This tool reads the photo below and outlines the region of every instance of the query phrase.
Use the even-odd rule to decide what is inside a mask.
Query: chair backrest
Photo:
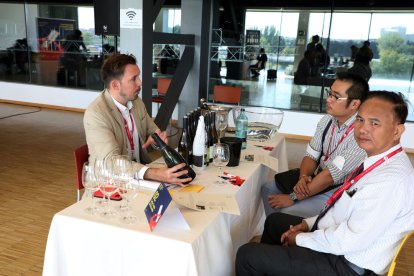
[[[170,78],[158,78],[157,81],[157,91],[159,95],[164,95],[166,94],[172,79]]]
[[[82,182],[82,174],[83,164],[88,161],[89,154],[88,152],[88,148],[87,144],[85,144],[74,150],[74,155],[76,168],[77,184],[76,182],[77,189],[78,191],[84,188]]]
[[[406,235],[393,259],[387,276],[403,276],[414,275],[414,231]]]
[[[228,86],[220,85],[216,85],[214,86],[213,95],[213,100],[225,103],[239,104],[240,103],[241,93],[241,87]]]

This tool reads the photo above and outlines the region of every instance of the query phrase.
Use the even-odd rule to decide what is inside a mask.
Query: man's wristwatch
[[[295,192],[293,192],[289,194],[289,197],[295,202],[299,201],[298,200],[297,196]]]

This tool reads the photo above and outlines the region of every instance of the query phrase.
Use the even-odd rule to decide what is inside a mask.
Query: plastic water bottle
[[[242,149],[246,149],[247,145],[247,139],[248,123],[248,119],[245,113],[245,109],[243,108],[242,108],[236,120],[236,137],[239,138],[243,139],[242,148]]]

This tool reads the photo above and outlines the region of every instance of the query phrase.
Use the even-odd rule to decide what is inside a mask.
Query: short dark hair
[[[396,119],[400,124],[405,124],[408,113],[408,109],[407,102],[403,94],[399,92],[386,91],[382,90],[383,91],[372,91],[368,94],[367,99],[377,98],[393,104],[393,108],[394,116]]]
[[[346,82],[350,82],[352,84],[350,88],[346,91],[347,95],[348,95],[347,106],[350,104],[353,99],[358,99],[362,102],[365,101],[369,91],[369,86],[366,80],[360,76],[352,73],[346,72],[339,72],[336,79],[339,80]]]
[[[104,83],[106,87],[109,87],[109,84],[112,80],[117,79],[119,80],[123,76],[125,68],[128,64],[136,65],[136,59],[133,55],[129,54],[124,54],[114,53],[109,56],[104,62],[101,68],[101,75]]]
[[[75,29],[74,32],[73,32],[76,37],[81,37],[82,36],[82,32],[78,29]]]

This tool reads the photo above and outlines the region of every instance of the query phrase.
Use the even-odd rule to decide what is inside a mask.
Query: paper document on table
[[[173,192],[172,195],[173,201],[179,204],[188,208],[200,211],[215,211],[228,213],[236,215],[240,215],[240,210],[234,195],[226,194],[221,194],[197,193],[189,193]]]
[[[245,150],[247,151],[242,151],[241,156],[241,160],[253,160],[247,162],[251,162],[260,163],[262,164],[277,172],[278,170],[278,159],[267,154],[261,154],[258,152],[254,150]],[[258,148],[258,150],[263,151],[263,149]]]

